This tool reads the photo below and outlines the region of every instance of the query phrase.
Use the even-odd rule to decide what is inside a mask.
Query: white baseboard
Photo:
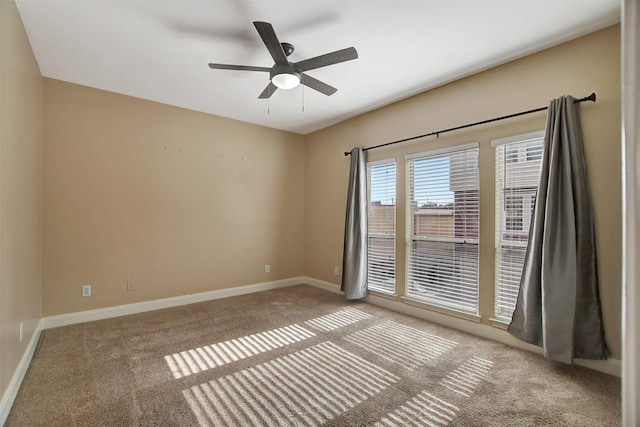
[[[299,284],[306,283],[306,277],[295,277],[280,280],[205,292],[123,305],[46,317],[42,319],[42,329],[46,329],[80,323],[134,314],[161,309],[242,295],[285,287]]]
[[[364,301],[375,305],[445,326],[474,335],[539,354],[543,354],[542,348],[520,341],[505,330],[501,328],[459,318],[448,315],[387,298],[378,297],[370,294]],[[611,359],[605,360],[574,359],[574,364],[621,378],[622,364],[621,360]],[[303,277],[304,283],[333,292],[340,293],[338,286],[331,283],[307,277]]]
[[[618,377],[621,377],[622,373],[622,360],[610,358],[606,360],[575,359],[574,360],[574,364],[590,369],[594,370]]]
[[[10,382],[9,383],[0,403],[0,426],[4,425],[17,395],[36,349],[42,328],[43,321],[40,320],[28,344],[25,352],[18,365]]]
[[[303,280],[302,283],[311,285],[315,287],[319,288],[335,293],[340,294],[344,294],[340,289],[339,285],[334,284],[320,280],[305,276],[301,278]]]

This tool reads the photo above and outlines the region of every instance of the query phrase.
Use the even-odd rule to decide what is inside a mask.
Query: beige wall
[[[257,283],[304,275],[304,142],[302,136],[44,78],[44,186],[43,313],[47,316]],[[92,284],[93,296],[82,298],[82,284]],[[135,283],[134,291],[127,291],[127,280]],[[271,265],[271,273],[264,273],[266,263]]]
[[[42,244],[41,221],[41,190],[42,116],[42,79],[14,2],[2,0],[0,4],[0,400],[5,393],[9,384],[41,317],[41,286],[42,282],[41,259]],[[24,322],[24,341],[19,341],[19,323]]]
[[[333,274],[333,267],[341,264],[343,233],[349,160],[343,153],[355,146],[370,146],[546,105],[553,98],[567,94],[580,97],[597,92],[597,103],[582,104],[582,122],[589,175],[591,181],[595,213],[599,263],[600,287],[607,341],[615,358],[621,358],[621,211],[620,150],[620,33],[617,25],[570,42],[447,85],[317,132],[307,137],[305,176],[305,275],[338,284],[340,279]],[[404,155],[475,141],[480,142],[480,196],[481,200],[480,225],[480,312],[486,324],[493,313],[494,225],[494,152],[490,145],[491,139],[544,129],[545,113],[540,113],[455,132],[369,152],[369,161],[396,157],[398,174],[397,243],[397,265],[404,266],[406,200],[404,196],[405,176]],[[402,287],[405,278],[402,267],[398,271],[397,283]]]

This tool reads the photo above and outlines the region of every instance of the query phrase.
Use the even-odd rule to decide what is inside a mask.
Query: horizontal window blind
[[[383,161],[368,164],[367,170],[368,192],[368,289],[375,291],[391,294],[395,293],[395,256],[396,234],[396,166],[395,161]]]
[[[537,138],[511,142],[497,146],[495,156],[496,167],[495,236],[495,318],[510,322],[517,299],[525,255],[528,243],[529,232],[538,186],[543,150],[543,137],[541,133]]]
[[[479,211],[479,150],[475,144],[473,148],[466,148],[451,152],[413,156],[407,159],[407,186],[408,190],[407,227],[409,236],[407,250],[408,267],[406,296],[432,304],[476,315],[478,311]]]

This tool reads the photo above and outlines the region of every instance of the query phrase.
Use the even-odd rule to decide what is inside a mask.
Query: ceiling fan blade
[[[293,64],[303,72],[334,64],[351,60],[358,58],[357,50],[353,47],[349,47],[344,49],[301,61]]]
[[[337,89],[304,73],[302,77],[301,83],[308,87],[318,91],[328,96],[329,96],[336,92]]]
[[[236,70],[245,71],[251,71],[270,72],[271,68],[265,67],[248,66],[236,65],[221,64],[209,63],[209,67],[212,69]]]
[[[288,63],[287,58],[271,24],[265,22],[255,21],[253,23],[276,64],[283,65],[287,65]]]
[[[270,97],[278,88],[271,81],[259,96],[258,98],[261,99],[266,99]]]

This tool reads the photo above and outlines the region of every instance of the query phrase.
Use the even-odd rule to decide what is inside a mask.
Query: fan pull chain
[[[269,79],[268,90],[268,98],[267,96],[268,104],[268,115],[270,115],[270,105],[271,89],[270,91],[271,85],[271,78]]]
[[[303,73],[301,78],[302,86],[302,112],[306,111],[305,110],[305,96],[304,98],[305,90],[304,79],[304,75]]]

